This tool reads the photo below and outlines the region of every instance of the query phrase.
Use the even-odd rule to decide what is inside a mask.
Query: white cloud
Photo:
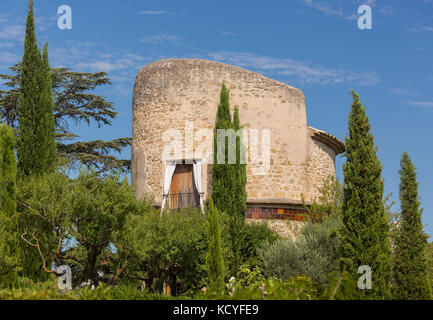
[[[161,15],[166,14],[169,12],[162,10],[157,11],[155,10],[143,10],[145,11],[141,11],[137,14],[144,15]]]
[[[10,65],[17,63],[20,59],[21,58],[17,55],[13,53],[7,52],[0,52],[0,62],[3,63]]]
[[[6,26],[1,30],[0,31],[0,39],[7,40],[20,40],[20,41],[24,39],[25,31],[25,26],[23,25],[8,25],[10,26]]]
[[[404,88],[391,88],[387,90],[389,91],[388,92],[392,94],[402,95],[409,96],[417,95],[418,94],[414,91],[410,89]]]
[[[422,26],[418,27],[413,27],[409,29],[410,31],[415,32],[433,32],[433,27],[431,26]]]
[[[245,52],[230,52],[220,51],[222,52],[210,53],[209,55],[212,59],[263,72],[270,72],[282,75],[292,76],[294,79],[303,83],[318,83],[322,84],[337,83],[354,82],[363,85],[375,85],[381,81],[375,72],[355,72],[343,69],[328,68],[317,66],[313,66],[305,62],[295,60],[288,58],[273,58]]]
[[[425,107],[433,107],[433,101],[413,101],[408,103],[409,105]]]
[[[302,2],[311,8],[315,9],[325,14],[326,15],[338,16],[342,17],[344,16],[343,9],[342,7],[336,8],[332,7],[328,2],[324,1],[306,0],[302,0]]]
[[[238,37],[238,34],[226,31],[221,30],[220,33],[223,35],[235,37]]]
[[[377,11],[377,13],[387,15],[393,15],[394,13],[394,11],[392,7],[390,6],[384,6],[380,8]]]
[[[142,42],[152,44],[166,43],[181,44],[182,42],[182,38],[178,36],[169,34],[167,34],[161,33],[163,34],[159,34],[151,36],[147,36],[140,39],[138,39]]]

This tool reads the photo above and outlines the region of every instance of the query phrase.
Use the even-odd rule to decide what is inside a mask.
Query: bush
[[[228,276],[235,276],[242,265],[246,265],[253,268],[262,264],[261,263],[257,255],[257,251],[263,243],[271,243],[280,238],[279,235],[269,228],[266,224],[260,223],[246,223],[239,227],[237,231],[239,243],[238,254],[237,258],[233,253],[232,243],[229,230],[231,221],[229,216],[223,212],[220,215],[221,221],[222,249],[227,268]]]
[[[261,282],[257,282],[247,287],[241,286],[237,286],[228,294],[222,296],[216,297],[212,295],[208,295],[207,292],[198,294],[195,298],[198,299],[210,299],[239,300],[313,300],[317,298],[317,293],[310,278],[304,277],[295,277],[290,279],[282,281],[281,279],[270,278]]]
[[[134,214],[127,217],[126,225],[124,230],[116,243],[116,247],[120,256],[130,263],[125,271],[125,276],[139,278],[143,281],[150,292],[157,293],[163,292],[164,284],[170,286],[171,294],[176,295],[196,292],[206,284],[205,258],[207,250],[206,233],[206,217],[199,210],[191,209],[178,212],[164,212],[161,216],[155,211],[143,210],[142,214]]]
[[[325,219],[321,224],[311,223],[307,224],[296,241],[281,239],[276,241],[272,244],[266,243],[258,250],[259,257],[263,264],[265,277],[275,277],[282,280],[298,276],[305,275],[313,280],[313,283],[321,290],[325,288],[329,282],[327,277],[329,273],[338,269],[339,265],[339,239],[336,231],[339,225],[339,219],[335,217]]]

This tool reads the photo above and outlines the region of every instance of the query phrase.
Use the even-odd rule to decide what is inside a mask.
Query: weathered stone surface
[[[193,133],[200,129],[209,129],[213,131],[222,82],[230,89],[230,101],[233,112],[234,106],[239,106],[241,123],[247,129],[270,129],[271,168],[264,175],[254,175],[253,164],[247,163],[247,183],[248,201],[259,202],[263,201],[283,199],[285,203],[300,203],[303,197],[308,203],[317,195],[317,191],[326,177],[335,173],[335,154],[344,151],[344,145],[334,137],[307,125],[304,94],[300,90],[277,81],[238,67],[206,60],[188,59],[172,59],[157,61],[142,68],[136,79],[133,100],[132,183],[137,187],[137,195],[150,194],[154,197],[156,205],[160,204],[162,199],[165,164],[161,157],[164,145],[162,138],[164,132],[170,128],[185,132],[185,121],[193,122]],[[203,183],[204,199],[207,200],[211,191],[211,165],[203,165]],[[261,150],[261,137],[259,133],[259,150]],[[194,149],[199,141],[194,141]]]

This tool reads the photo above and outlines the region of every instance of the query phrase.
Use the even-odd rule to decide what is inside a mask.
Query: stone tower
[[[154,62],[142,68],[138,74],[134,87],[133,106],[132,183],[137,187],[137,196],[148,194],[154,197],[155,206],[161,206],[167,196],[175,193],[182,186],[173,187],[176,182],[189,180],[195,192],[199,191],[202,201],[206,202],[211,192],[211,166],[203,155],[203,145],[207,146],[206,151],[212,150],[213,137],[210,142],[201,137],[206,132],[213,132],[221,87],[224,82],[230,91],[230,106],[239,106],[240,120],[251,141],[255,137],[252,133],[257,132],[259,154],[262,150],[260,146],[264,135],[269,131],[269,164],[265,169],[262,163],[247,163],[247,218],[262,218],[283,217],[295,219],[301,209],[302,199],[309,203],[317,196],[317,191],[327,177],[335,174],[335,156],[345,150],[344,143],[326,132],[307,126],[305,99],[301,90],[253,72],[238,67],[206,60],[190,59],[168,59]],[[167,132],[181,138],[182,153],[169,160],[163,158],[164,149],[171,140],[167,140]],[[194,162],[194,167],[181,169],[181,165]],[[198,145],[201,145],[199,157],[197,153]],[[194,178],[188,177],[188,169]]]

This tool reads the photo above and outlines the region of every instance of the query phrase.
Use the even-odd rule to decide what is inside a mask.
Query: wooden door
[[[194,181],[193,172],[193,164],[177,164],[172,180],[171,184],[168,199],[170,209],[175,209],[184,208],[192,206],[199,206],[199,201],[198,194],[196,190]]]

